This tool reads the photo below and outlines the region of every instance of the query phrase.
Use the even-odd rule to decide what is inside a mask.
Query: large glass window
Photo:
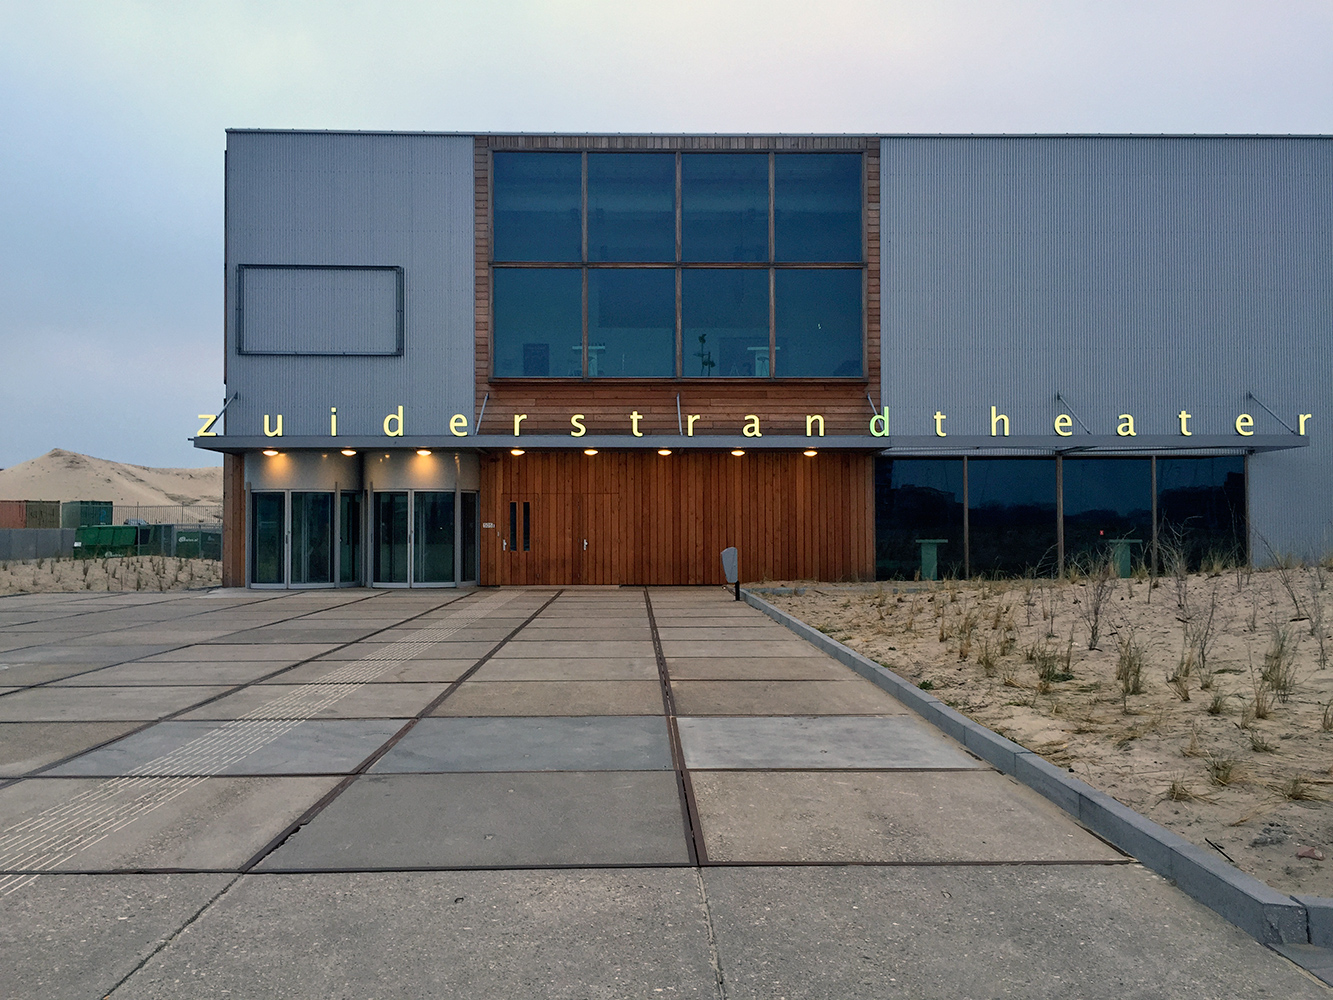
[[[493,162],[494,199],[493,204],[493,253],[496,260],[517,261],[575,262],[582,259],[582,153],[495,152]]]
[[[461,582],[478,581],[478,494],[474,492],[462,492],[461,497],[460,541],[461,545]]]
[[[682,258],[687,262],[756,262],[769,260],[768,216],[769,212],[769,159],[767,155],[697,153],[681,155]]]
[[[775,157],[774,208],[774,234],[775,256],[778,261],[805,262],[849,262],[862,260],[862,159],[858,154],[834,153],[830,154],[794,154]]]
[[[279,492],[269,493],[257,492],[252,494],[251,533],[252,584],[284,585],[285,531],[285,495]]]
[[[347,584],[360,583],[362,579],[362,500],[360,493],[341,493],[339,518],[340,526],[340,582]]]
[[[962,576],[964,572],[963,460],[959,459],[877,459],[875,489],[876,545],[876,579],[937,579]]]
[[[407,584],[408,580],[408,536],[409,532],[408,511],[408,494],[404,492],[376,492],[373,496],[373,511],[375,536],[373,569],[375,582]]]
[[[1053,576],[1057,562],[1056,499],[1055,459],[1012,459],[998,458],[968,460],[968,492],[970,535],[970,567],[973,575],[1020,575],[1030,569]]]
[[[503,377],[581,376],[583,370],[582,347],[582,272],[577,269],[497,268],[494,273],[494,374]]]
[[[324,584],[333,583],[333,494],[324,492],[292,492],[291,497],[291,526],[290,581],[292,585]]]
[[[675,155],[668,153],[601,153],[588,156],[588,260],[597,261],[640,262],[667,262],[675,260]]]
[[[413,581],[417,583],[441,583],[454,581],[454,492],[416,491],[413,496],[414,526]]]
[[[824,270],[777,270],[775,275],[777,374],[783,377],[858,377],[864,374],[862,324],[862,272],[858,269],[828,269]]]
[[[769,328],[769,276],[766,270],[736,269],[693,269],[682,272],[682,326],[684,373],[687,377],[768,377],[770,373]]]
[[[492,377],[864,378],[862,153],[682,153],[589,151],[585,153],[503,152],[495,154]],[[815,269],[812,265],[833,262],[847,267]]]
[[[675,375],[675,271],[671,269],[595,269],[588,271],[588,377],[670,377]]]
[[[1129,557],[1136,562],[1148,555],[1152,534],[1152,513],[1151,458],[1065,458],[1063,462],[1063,480],[1065,555],[1067,565],[1078,566],[1106,556],[1113,542],[1119,541],[1128,546]]]
[[[1182,544],[1190,569],[1198,569],[1205,559],[1245,561],[1248,557],[1244,465],[1243,457],[1157,459],[1159,537],[1163,545]]]

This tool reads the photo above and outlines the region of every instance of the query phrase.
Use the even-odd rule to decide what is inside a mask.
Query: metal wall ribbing
[[[1287,429],[1246,394],[1251,392],[1294,428],[1299,413],[1312,413],[1309,449],[1253,456],[1250,487],[1255,557],[1272,550],[1313,556],[1333,546],[1333,389],[1330,327],[1333,314],[1333,139],[1259,137],[895,137],[882,141],[882,391],[895,435],[933,434],[935,411],[947,413],[947,432],[989,435],[991,405],[1010,417],[1013,435],[1051,435],[1056,414],[1074,412],[1098,434],[1113,434],[1120,414],[1133,414],[1139,434],[1179,434],[1178,412],[1188,410],[1195,434],[1233,434],[1237,413],[1250,413],[1258,434],[1284,434]]]
[[[228,132],[226,191],[227,207],[226,299],[228,393],[241,393],[225,414],[225,430],[230,435],[262,434],[264,415],[282,413],[284,436],[328,435],[330,408],[337,406],[339,434],[382,434],[384,417],[404,405],[406,434],[448,434],[449,415],[462,413],[473,419],[473,142],[469,136],[256,132]],[[405,354],[387,357],[309,357],[238,355],[235,335],[237,266],[243,264],[391,266],[405,268]]]

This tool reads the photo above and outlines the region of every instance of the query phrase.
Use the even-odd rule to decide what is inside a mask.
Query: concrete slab
[[[18,776],[119,737],[142,724],[137,722],[72,723],[49,722],[0,722],[0,776]]]
[[[617,771],[502,774],[368,775],[360,779],[258,866],[262,870],[533,866],[537,865],[688,864],[688,854],[674,773]]]
[[[445,690],[446,684],[362,684],[348,691],[345,695],[320,708],[311,718],[319,719],[338,718],[405,718],[414,716]],[[179,716],[183,720],[221,720],[238,719],[252,712],[272,705],[279,700],[310,690],[308,685],[265,684],[252,686]]]
[[[810,655],[789,657],[666,657],[668,670],[672,680],[843,680],[852,674],[845,666],[812,650]]]
[[[1118,861],[1124,857],[1077,825],[1064,812],[1034,792],[995,772],[843,772],[834,777],[822,772],[727,772],[694,772],[692,779],[710,861],[722,863],[930,863]]]
[[[686,766],[692,769],[885,769],[924,768],[973,769],[985,767],[932,728],[908,715],[893,717],[778,717],[774,718],[684,717],[677,719]]]
[[[190,646],[141,658],[148,662],[235,661],[266,661],[290,664],[305,661],[328,651],[332,646],[328,643],[294,644],[289,643],[251,644],[235,644],[216,642]]]
[[[231,633],[223,641],[234,645],[275,643],[330,644],[357,642],[375,635],[379,630],[373,627],[340,628],[331,626],[308,628],[266,626],[247,631]]]
[[[668,657],[713,657],[717,658],[742,657],[789,657],[806,655],[812,648],[798,637],[751,641],[741,640],[715,640],[703,639],[662,641],[663,654]]]
[[[522,633],[503,648],[506,659],[527,658],[558,658],[567,657],[590,658],[652,658],[656,656],[651,641],[613,640],[602,641],[594,639],[596,629],[589,629],[587,640],[525,640]]]
[[[209,662],[205,661],[168,663],[138,661],[104,668],[54,682],[53,687],[197,685],[231,686],[250,683],[283,668],[278,664],[262,661]]]
[[[41,687],[19,691],[0,699],[0,721],[144,721],[156,719],[188,707],[229,689],[222,686],[191,685],[187,686],[72,688]]]
[[[199,721],[162,723],[46,772],[53,776],[120,776],[167,755],[196,740],[207,737],[216,739],[216,759],[232,761],[215,773],[223,775],[349,774],[405,724],[405,719],[369,720],[327,720],[305,721],[267,741],[248,743],[254,733],[236,724]],[[174,774],[195,773],[196,769],[165,766],[155,767],[152,773]]]
[[[608,716],[662,715],[664,710],[660,685],[657,681],[543,681],[493,682],[468,680],[432,713],[436,716]]]
[[[447,684],[456,680],[476,663],[473,659],[413,659],[401,663],[391,664],[369,683],[426,683]],[[318,680],[354,661],[314,660],[285,671],[262,684],[278,684],[307,683]]]
[[[236,876],[207,874],[85,876],[41,875],[35,882],[0,897],[0,951],[5,957],[4,980],[0,992],[6,999],[53,998],[64,1000],[96,1000],[105,996],[228,885]]]
[[[414,659],[432,658],[437,659],[467,659],[474,662],[495,648],[496,642],[433,642],[420,647],[399,646],[389,651],[390,643],[370,643],[359,643],[339,649],[318,658],[323,662],[343,662],[362,659],[368,656],[378,656],[395,655],[404,662]]]
[[[591,628],[580,619],[570,619],[567,624],[555,624],[538,621],[522,629],[515,641],[582,641],[589,639],[600,641],[632,641],[651,642],[651,630],[646,621],[632,626],[613,626],[601,625]]]
[[[672,681],[677,713],[683,715],[754,715],[777,716],[810,715],[906,715],[910,712],[897,700],[868,681],[854,677],[843,680],[797,681],[745,680],[739,681]]]
[[[672,765],[665,718],[597,716],[586,717],[470,718],[431,718],[422,720],[371,769],[376,773],[443,772],[646,770],[670,769]]]
[[[532,680],[605,680],[611,681],[656,679],[658,675],[657,663],[653,655],[603,658],[562,657],[540,658],[532,657],[512,658],[508,655],[513,643],[502,648],[503,656],[497,656],[482,666],[473,677],[478,680],[494,681],[507,680],[519,681]]]
[[[89,666],[104,666],[134,660],[155,654],[180,645],[180,643],[160,643],[156,644],[115,645],[105,644],[81,645],[66,644],[62,645],[48,644],[12,649],[0,654],[0,662],[12,665],[23,664],[81,664]]]
[[[709,954],[709,935],[693,872],[679,869],[385,873],[320,875],[255,875],[246,877],[116,992],[118,1000],[267,996],[272,997],[465,997],[492,1000],[539,996],[551,1000],[585,1000],[590,997],[673,997],[714,1000],[718,994]],[[292,948],[291,941],[328,942],[329,947]]]
[[[1110,866],[714,868],[703,871],[719,956],[730,1000],[787,997],[897,998],[923,1000],[1016,996],[1038,1000],[1147,1000],[1207,997],[1327,998],[1327,991],[1273,952],[1137,865]]]
[[[60,867],[79,871],[158,868],[235,869],[245,863],[336,784],[339,778],[216,777],[198,780],[150,811],[133,813],[133,822],[124,823],[126,813],[117,805],[131,806],[144,789],[128,787],[117,797],[104,779],[32,778],[0,789],[0,814],[7,825],[97,791],[102,793],[107,836],[62,862]]]
[[[727,625],[700,626],[692,621],[673,624],[659,622],[659,637],[663,642],[690,641],[695,640],[713,642],[789,641],[792,635],[790,631],[774,623],[749,622]]]

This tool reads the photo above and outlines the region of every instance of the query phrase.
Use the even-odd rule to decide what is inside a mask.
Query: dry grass
[[[155,556],[97,559],[49,559],[15,562],[0,562],[0,594],[135,591],[159,592],[220,586],[221,580],[221,565],[219,561]]]

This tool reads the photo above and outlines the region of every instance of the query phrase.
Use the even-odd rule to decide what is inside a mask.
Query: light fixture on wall
[[[744,456],[745,452],[743,449],[734,449],[731,451],[731,455],[738,457]]]
[[[817,450],[813,448],[810,448],[803,451],[803,455],[807,457],[813,457],[818,454]]]
[[[275,449],[264,449],[262,453],[266,456],[271,457],[276,457],[281,453]]]
[[[584,454],[588,456],[593,456],[597,454],[598,450],[594,448],[589,448],[584,450]]]
[[[423,449],[417,449],[416,453],[418,456],[427,457],[431,455],[432,451],[429,449],[421,448]]]
[[[658,450],[657,453],[661,456],[670,456],[673,450],[664,448]]]
[[[341,452],[342,455],[349,457],[355,456],[357,454],[356,450],[352,449],[342,449]]]
[[[526,453],[524,449],[514,448],[516,449],[511,449],[510,454],[513,456],[521,456]]]

